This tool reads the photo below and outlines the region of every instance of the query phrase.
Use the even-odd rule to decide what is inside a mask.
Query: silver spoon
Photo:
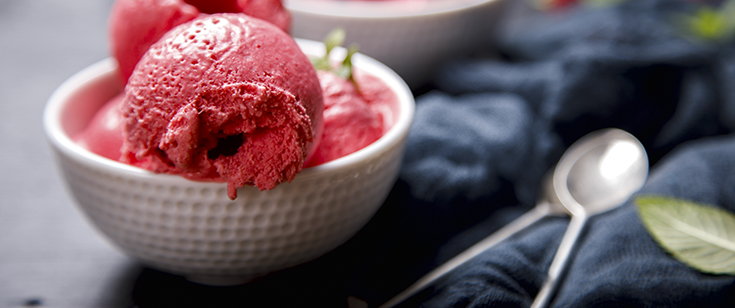
[[[545,217],[555,215],[564,215],[568,214],[567,210],[561,205],[556,196],[553,188],[552,173],[550,172],[544,176],[542,183],[542,193],[535,207],[483,239],[459,254],[420,278],[406,289],[383,304],[378,308],[387,308],[392,307],[402,302],[434,283],[459,266],[506,239],[523,230]]]
[[[617,129],[605,129],[588,134],[574,143],[564,154],[555,168],[553,179],[553,185],[560,202],[568,209],[572,216],[571,221],[551,264],[546,281],[537,295],[531,307],[545,307],[549,305],[570,258],[572,252],[589,217],[606,212],[621,205],[644,185],[648,175],[648,159],[645,149],[635,137],[624,131]]]
[[[422,277],[406,289],[379,307],[384,308],[393,307],[444,277],[447,273],[507,238],[523,230],[537,221],[547,216],[568,213],[557,197],[551,174],[547,174],[542,183],[543,192],[539,202],[533,209],[443,264]],[[641,186],[647,175],[647,158],[645,161],[646,173],[642,175],[623,172],[614,176],[619,180],[605,178],[599,174],[603,170],[582,168],[568,177],[573,181],[582,185],[574,186],[575,195],[589,195],[599,203],[609,206],[619,205]],[[637,140],[628,134],[616,129],[609,129],[596,132],[584,137],[572,145],[563,155],[553,174],[555,179],[559,166],[573,166],[578,162],[579,148],[598,147],[608,140],[593,138],[596,134],[605,135],[600,137],[609,136],[606,132],[620,132],[629,136],[638,144]],[[623,160],[627,157],[610,157],[607,162],[616,162],[618,158]],[[601,159],[590,156],[587,160],[597,160]],[[640,181],[630,182],[631,177]],[[594,189],[590,192],[585,192],[586,189]]]

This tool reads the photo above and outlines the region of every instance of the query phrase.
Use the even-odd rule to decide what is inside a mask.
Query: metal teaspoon
[[[589,217],[606,212],[621,205],[644,185],[648,175],[648,159],[645,149],[635,137],[624,131],[617,129],[605,129],[588,134],[574,143],[564,154],[554,170],[553,184],[557,197],[572,215],[571,221],[551,264],[546,282],[544,283],[531,307],[545,307],[549,305],[570,258],[572,252]]]

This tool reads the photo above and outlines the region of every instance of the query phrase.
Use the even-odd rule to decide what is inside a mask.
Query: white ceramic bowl
[[[92,223],[125,253],[147,265],[164,271],[185,276],[190,280],[206,284],[224,285],[241,283],[262,275],[312,260],[344,243],[366,224],[382,204],[396,180],[406,138],[414,112],[414,100],[407,86],[393,71],[371,58],[358,54],[354,59],[354,66],[381,78],[398,95],[399,103],[396,123],[383,137],[360,151],[322,165],[305,169],[290,183],[281,185],[270,191],[261,191],[252,187],[239,188],[237,200],[232,201],[226,195],[226,184],[190,181],[178,176],[154,173],[104,158],[85,150],[73,142],[69,136],[81,130],[101,105],[120,91],[116,74],[115,60],[106,59],[81,71],[62,84],[49,99],[44,114],[44,126],[63,179],[70,193]],[[323,53],[323,46],[315,41],[297,40],[305,53],[311,55]]]
[[[490,45],[493,28],[501,10],[501,5],[506,0],[413,0],[391,1],[325,0],[285,0],[284,4],[291,13],[293,20],[291,32],[296,37],[320,41],[326,36],[329,31],[339,26],[345,28],[347,35],[347,44],[356,43],[360,46],[360,52],[374,58],[392,68],[413,88],[424,84],[440,62],[448,57],[466,54]]]

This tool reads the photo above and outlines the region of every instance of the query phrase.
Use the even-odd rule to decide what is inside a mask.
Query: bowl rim
[[[439,15],[454,14],[482,7],[503,0],[433,0],[413,1],[409,0],[399,1],[371,1],[349,0],[283,0],[284,6],[293,13],[316,15],[334,18],[392,19],[397,19],[411,17],[436,17]]]
[[[85,149],[74,142],[64,129],[62,124],[62,115],[64,109],[76,93],[92,83],[116,76],[117,64],[114,58],[108,57],[80,70],[67,79],[52,93],[45,106],[43,116],[43,124],[47,140],[53,147],[67,156],[113,173],[145,178],[154,177],[163,182],[172,183],[198,183],[215,186],[227,185],[223,182],[211,182],[190,180],[180,176],[153,172],[103,157]],[[411,90],[403,80],[392,70],[375,59],[358,53],[353,56],[353,65],[381,79],[397,96],[399,114],[393,126],[380,138],[371,144],[353,153],[323,164],[303,169],[291,182],[298,181],[326,174],[331,174],[361,163],[378,156],[384,151],[401,142],[407,135],[413,120],[415,109],[415,103]],[[324,54],[324,45],[317,41],[294,38],[306,56]],[[342,48],[338,48],[333,56],[339,56],[346,51]]]

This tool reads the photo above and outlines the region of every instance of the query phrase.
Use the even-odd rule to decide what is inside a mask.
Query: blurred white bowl
[[[81,130],[100,106],[120,91],[116,74],[115,60],[107,59],[82,70],[62,84],[49,99],[44,113],[44,126],[64,181],[71,195],[94,225],[123,252],[149,266],[168,272],[185,276],[190,280],[206,284],[223,285],[242,283],[259,276],[305,262],[324,254],[345,242],[367,223],[382,204],[396,180],[406,138],[414,113],[414,100],[407,86],[394,72],[375,60],[359,54],[354,58],[354,66],[382,79],[399,97],[397,120],[393,127],[380,139],[360,151],[316,167],[304,169],[291,183],[282,184],[270,191],[260,191],[252,186],[238,189],[238,198],[232,202],[227,196],[225,183],[198,182],[171,175],[157,174],[98,156],[76,145],[70,137]],[[312,41],[298,40],[307,55],[323,54],[323,44]]]
[[[357,43],[360,47],[360,52],[374,58],[392,68],[413,88],[423,85],[441,62],[449,57],[467,54],[490,45],[495,23],[499,16],[504,0],[411,0],[379,1],[335,0],[285,0],[284,4],[291,13],[293,20],[291,32],[294,37],[320,41],[334,28],[343,27],[347,34],[347,44]]]

